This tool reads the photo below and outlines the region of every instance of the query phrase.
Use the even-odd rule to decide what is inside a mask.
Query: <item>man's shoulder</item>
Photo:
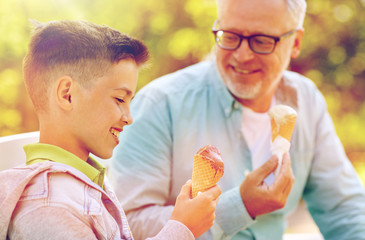
[[[301,110],[306,109],[309,111],[313,111],[315,109],[321,110],[325,110],[326,106],[325,100],[323,95],[314,82],[310,79],[299,73],[290,71],[285,71],[283,77],[284,75],[284,83],[281,87],[281,92],[289,96],[291,100],[295,99],[295,106],[297,105]]]
[[[314,82],[312,80],[305,76],[297,72],[287,70],[285,71],[284,72],[284,79],[288,80],[286,81],[294,82],[298,84],[312,86],[312,87],[315,86]]]
[[[309,94],[311,95],[315,93],[319,93],[319,91],[315,83],[309,78],[299,73],[291,71],[284,71],[284,84],[287,85],[292,86],[301,94]]]
[[[164,75],[152,81],[167,81],[167,79],[186,78],[193,77],[197,77],[201,76],[212,67],[212,62],[210,61],[202,61],[178,70],[174,72]]]
[[[175,92],[179,92],[183,91],[188,92],[194,89],[197,89],[208,84],[206,80],[208,72],[211,72],[212,65],[211,61],[203,61],[165,75],[153,80],[145,86],[139,91],[139,94],[149,94],[152,92],[163,92],[171,94]]]

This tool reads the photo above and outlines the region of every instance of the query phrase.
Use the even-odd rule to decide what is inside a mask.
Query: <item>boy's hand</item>
[[[190,200],[191,184],[191,180],[189,180],[181,189],[180,193],[177,198],[174,209],[170,219],[178,221],[182,223],[190,229],[196,239],[198,237],[208,230],[213,224],[215,217],[215,209],[218,202],[218,198],[221,193],[220,186],[216,185],[204,192],[202,192],[196,197]]]

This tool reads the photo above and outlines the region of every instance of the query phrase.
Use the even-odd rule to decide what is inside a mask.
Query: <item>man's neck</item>
[[[266,96],[262,98],[252,99],[245,99],[235,98],[239,103],[248,108],[249,108],[255,112],[259,113],[263,113],[267,112],[270,108],[272,99],[273,99],[273,94],[269,95],[271,96]]]

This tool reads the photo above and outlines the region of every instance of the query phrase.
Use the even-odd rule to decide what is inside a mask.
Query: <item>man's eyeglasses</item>
[[[269,54],[273,52],[275,48],[277,43],[282,39],[291,35],[298,30],[295,29],[278,37],[261,34],[259,34],[248,36],[244,36],[230,31],[220,30],[216,29],[217,25],[217,21],[215,21],[212,31],[215,36],[215,41],[219,47],[228,50],[235,50],[239,48],[241,44],[243,39],[247,39],[249,47],[253,52],[260,54]]]

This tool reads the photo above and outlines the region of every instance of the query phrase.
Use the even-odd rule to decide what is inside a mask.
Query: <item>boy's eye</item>
[[[123,99],[119,98],[114,98],[120,103],[124,103],[125,101]]]

